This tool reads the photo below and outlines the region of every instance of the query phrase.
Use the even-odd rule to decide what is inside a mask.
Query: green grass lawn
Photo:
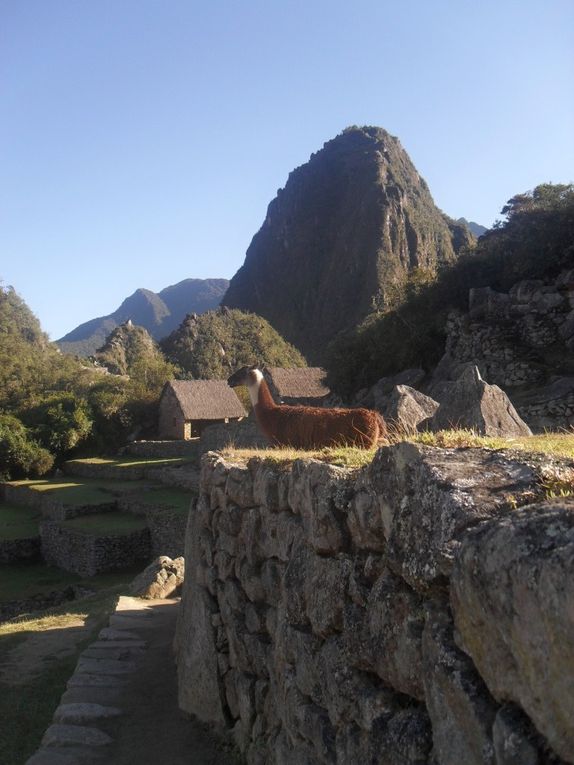
[[[39,512],[33,508],[6,503],[0,503],[0,541],[30,538],[39,535],[38,525],[40,518]]]
[[[141,563],[121,571],[108,572],[92,577],[81,577],[41,562],[27,562],[23,561],[2,566],[0,580],[0,602],[4,602],[29,598],[37,594],[47,593],[56,590],[62,590],[69,586],[74,585],[97,591],[129,582],[141,571],[143,567]]]
[[[109,466],[122,468],[137,467],[178,467],[195,461],[195,458],[191,456],[181,456],[179,457],[141,458],[128,457],[112,458],[96,457],[71,460],[68,462],[81,464]]]
[[[66,478],[62,479],[47,479],[12,481],[11,486],[24,486],[43,495],[48,496],[68,506],[76,506],[110,504],[121,494],[132,493],[140,487],[138,482],[107,479],[103,480],[86,478],[72,479]],[[154,485],[147,482],[146,486],[150,488]]]
[[[109,512],[107,513],[99,513],[76,517],[62,522],[63,526],[86,534],[99,536],[106,535],[116,535],[127,534],[136,530],[146,528],[147,524],[145,518],[125,512]]]
[[[119,595],[126,590],[124,586],[105,590],[94,596],[66,604],[38,617],[23,621],[0,624],[0,713],[0,764],[5,765],[22,765],[36,750],[66,687],[66,682],[72,674],[81,651],[95,639],[100,629],[106,624],[110,613],[114,610]],[[66,646],[66,651],[56,657],[49,649],[44,656],[38,654],[41,649],[37,641],[40,632],[50,640]],[[22,674],[17,683],[6,678],[3,669],[14,660],[15,649],[21,654],[18,660],[22,668]],[[32,636],[37,640],[34,646],[35,672],[26,674],[27,667],[26,644]]]

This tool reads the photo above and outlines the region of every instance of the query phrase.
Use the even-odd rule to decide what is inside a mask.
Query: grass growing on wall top
[[[141,458],[125,457],[115,458],[95,457],[72,460],[67,461],[71,464],[79,464],[109,466],[122,468],[137,467],[179,467],[195,461],[194,457],[190,456],[178,456],[176,457],[159,457]]]
[[[40,518],[39,512],[32,508],[19,506],[7,503],[0,503],[0,541],[23,539],[38,536],[39,532],[38,526]]]
[[[74,506],[109,504],[121,493],[134,490],[134,482],[92,479],[87,478],[71,479],[50,479],[26,480],[11,482],[10,485],[17,487],[21,486],[56,500],[65,505]]]
[[[147,527],[146,519],[129,513],[121,512],[108,512],[81,516],[64,521],[61,525],[86,534],[99,536],[128,534],[134,531]]]
[[[545,454],[549,456],[574,459],[574,433],[552,432],[520,438],[509,438],[481,436],[470,430],[448,430],[435,433],[429,432],[411,434],[392,432],[388,444],[391,445],[406,441],[441,448],[485,448],[496,450],[510,449],[528,452]],[[327,462],[333,465],[354,468],[361,467],[371,462],[378,449],[364,450],[353,447],[324,448],[320,450],[300,450],[282,447],[262,449],[237,449],[229,447],[221,451],[226,460],[244,463],[255,457],[262,459],[272,465],[285,466],[297,459],[314,459]]]

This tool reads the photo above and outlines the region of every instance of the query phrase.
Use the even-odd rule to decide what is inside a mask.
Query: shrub
[[[11,415],[0,414],[0,476],[3,480],[7,480],[31,477],[38,477],[47,473],[53,466],[54,460],[51,454],[28,436],[27,430],[20,420]]]

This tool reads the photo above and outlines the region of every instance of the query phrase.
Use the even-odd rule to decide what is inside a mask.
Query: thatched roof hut
[[[325,370],[319,367],[286,368],[274,367],[266,367],[263,371],[272,394],[277,403],[316,405],[320,406],[331,392],[324,382]]]
[[[247,413],[233,389],[228,386],[226,380],[193,380],[187,381],[173,380],[166,383],[161,394],[159,409],[159,438],[186,439],[200,435],[203,428],[210,424],[241,420]]]

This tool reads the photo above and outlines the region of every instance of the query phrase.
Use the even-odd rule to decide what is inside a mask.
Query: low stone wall
[[[152,557],[167,556],[173,559],[184,556],[185,538],[187,518],[183,513],[167,508],[151,509],[146,512],[146,521],[150,532]]]
[[[40,558],[40,536],[35,537],[7,540],[0,540],[0,564],[5,564],[25,560],[32,561]]]
[[[185,440],[138,441],[132,442],[123,447],[119,454],[139,457],[170,457],[199,456],[199,439]]]
[[[46,563],[76,574],[89,577],[107,571],[126,569],[137,562],[148,560],[151,556],[150,532],[148,528],[140,529],[124,534],[98,536],[81,532],[54,521],[45,521],[41,522],[40,529],[42,556]]]
[[[318,763],[412,765],[507,765],[574,762],[574,500],[519,507],[533,497],[537,477],[529,465],[503,453],[472,449],[446,450],[403,444],[379,450],[371,466],[355,472],[312,461],[294,463],[290,470],[277,470],[256,459],[246,467],[227,464],[218,455],[204,455],[200,497],[189,517],[185,546],[186,572],[177,638],[180,708],[231,733],[250,765],[310,765]]]
[[[213,425],[205,428],[202,432],[200,438],[200,453],[221,450],[230,446],[238,448],[266,448],[268,443],[264,437],[260,433],[254,420],[250,419],[246,419],[239,422]]]

